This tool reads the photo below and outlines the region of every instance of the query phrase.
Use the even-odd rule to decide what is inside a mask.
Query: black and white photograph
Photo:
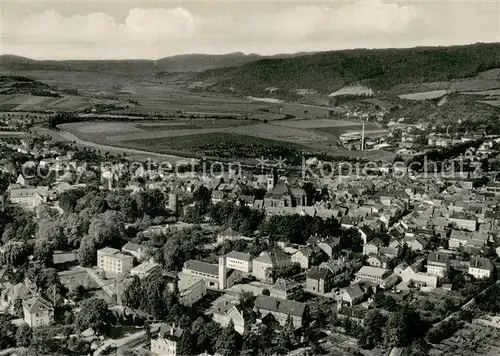
[[[500,36],[500,0],[0,0],[0,356],[500,356]]]

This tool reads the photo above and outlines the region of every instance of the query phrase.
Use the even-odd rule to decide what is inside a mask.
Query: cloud
[[[143,41],[161,41],[190,38],[194,33],[194,20],[189,11],[181,8],[173,9],[131,9],[124,24],[118,24],[114,18],[104,13],[94,13],[64,17],[56,11],[50,10],[30,15],[18,23],[11,23],[3,27],[3,35],[23,43],[69,43],[80,42],[88,44],[96,43],[101,44],[107,43]]]
[[[418,18],[418,11],[414,6],[408,5],[401,6],[397,4],[383,3],[380,1],[371,1],[369,2],[357,2],[344,5],[337,9],[333,9],[327,6],[317,5],[300,5],[278,14],[275,19],[271,22],[271,29],[279,35],[290,36],[300,36],[304,37],[319,34],[344,33],[358,35],[375,32],[384,32],[389,33],[400,32],[406,29],[414,19]]]
[[[68,7],[58,9],[56,3],[50,3],[53,8],[28,15],[23,11],[11,12],[2,18],[2,52],[41,58],[157,58],[175,54],[198,52],[223,53],[236,51],[255,52],[263,54],[362,47],[397,47],[421,45],[440,45],[499,40],[498,15],[499,5],[490,3],[424,2],[403,4],[378,0],[324,4],[256,3],[244,8],[230,4],[218,3],[216,10],[203,4],[189,3],[179,8],[136,8],[126,7],[121,15],[112,12],[112,7],[92,7],[92,13],[83,14],[83,10],[68,11]]]

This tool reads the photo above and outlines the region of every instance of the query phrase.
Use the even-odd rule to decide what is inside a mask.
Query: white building
[[[49,325],[53,319],[53,309],[48,302],[41,298],[37,296],[24,300],[23,304],[24,320],[30,327],[36,327],[45,325]]]
[[[184,330],[174,325],[165,325],[160,328],[157,339],[151,339],[151,353],[156,356],[177,356],[177,345],[184,332]]]
[[[486,258],[475,257],[471,259],[468,272],[470,274],[477,279],[489,278],[492,274],[494,267],[490,260]]]
[[[140,278],[144,278],[146,277],[155,271],[160,269],[160,265],[159,264],[152,261],[146,261],[131,269],[130,272],[131,276],[136,275]]]
[[[123,254],[117,249],[106,247],[97,251],[97,264],[99,268],[107,272],[119,274],[123,274],[129,272],[133,267],[133,256]]]
[[[444,277],[448,271],[450,267],[449,256],[443,253],[437,252],[431,252],[428,257],[427,262],[427,274],[433,275],[439,277]]]
[[[41,186],[36,188],[29,188],[11,189],[9,193],[10,202],[14,204],[18,204],[25,209],[29,210],[33,210],[46,201],[49,193],[48,187]]]
[[[389,269],[367,266],[363,266],[355,275],[356,277],[356,281],[366,281],[381,284],[384,280],[390,273]]]
[[[233,322],[235,331],[242,335],[245,331],[248,326],[245,323],[245,314],[244,309],[240,307],[238,303],[233,301],[223,300],[218,303],[214,306],[213,315],[213,320],[219,324],[223,327],[227,327],[232,320]]]
[[[246,273],[250,273],[252,270],[252,263],[251,254],[234,251],[232,251],[226,255],[226,264],[227,268],[234,269]]]
[[[205,281],[206,288],[214,290],[223,290],[232,287],[234,283],[242,278],[242,274],[241,271],[227,268],[225,256],[224,257],[219,258],[219,264],[213,264],[195,260],[190,260],[184,263],[182,274],[185,275],[197,277]]]

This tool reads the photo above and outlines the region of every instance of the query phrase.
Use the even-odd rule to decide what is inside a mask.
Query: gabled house
[[[363,246],[363,253],[364,255],[377,254],[379,253],[379,250],[382,246],[383,248],[383,242],[378,238],[374,238]]]
[[[183,328],[178,327],[174,325],[162,325],[159,330],[157,338],[151,338],[151,354],[158,356],[177,356],[178,345],[182,336],[186,332]]]
[[[305,289],[313,293],[318,294],[322,294],[329,293],[333,286],[334,277],[332,271],[326,268],[313,267],[307,272]]]
[[[470,262],[469,266],[468,273],[473,276],[477,279],[490,278],[494,270],[494,266],[489,259],[485,258],[477,257],[473,257]]]
[[[362,241],[363,239],[363,244],[365,245],[373,236],[374,235],[374,231],[369,227],[365,225],[360,227],[359,226],[358,230],[361,236]]]
[[[259,295],[255,301],[255,308],[261,315],[264,319],[269,314],[273,316],[280,325],[285,325],[288,317],[291,317],[295,328],[299,328],[303,326],[306,318],[307,310],[307,304],[290,300],[285,300],[269,296]]]
[[[439,252],[432,252],[428,255],[427,262],[427,273],[439,277],[444,277],[450,268],[449,255]]]
[[[53,320],[53,309],[49,303],[45,300],[38,296],[33,297],[25,300],[23,303],[24,320],[31,328],[45,325],[49,325]]]
[[[232,301],[224,300],[215,305],[213,312],[213,320],[217,323],[223,327],[227,327],[231,320],[233,321],[235,330],[237,332],[241,335],[248,329],[248,323],[245,319],[248,313],[237,303]]]
[[[370,254],[367,259],[366,262],[367,262],[369,266],[381,268],[387,268],[388,260],[386,257],[373,254]]]
[[[337,299],[337,307],[339,308],[346,305],[351,307],[364,301],[367,297],[371,290],[367,288],[359,283],[356,283],[340,290]]]
[[[236,231],[231,228],[227,228],[227,229],[222,231],[217,234],[217,244],[222,244],[226,241],[236,241],[241,239],[245,239],[243,235],[237,231]]]
[[[329,238],[318,242],[317,245],[328,257],[330,259],[331,259],[335,258],[337,254],[340,250],[339,246],[340,242],[340,238]]]
[[[7,282],[4,287],[0,295],[0,309],[7,311],[9,313],[13,313],[16,300],[24,300],[28,298],[33,294],[31,290],[23,283],[19,283],[15,285],[11,284],[12,283]]]
[[[127,253],[133,256],[139,261],[141,261],[146,257],[145,252],[146,252],[144,246],[134,243],[128,242],[122,247],[121,251],[125,253]]]
[[[297,293],[301,288],[301,284],[294,281],[279,278],[276,282],[270,289],[270,296],[283,299],[288,299]]]
[[[290,257],[285,253],[279,249],[274,249],[272,250],[263,252],[257,257],[252,261],[252,275],[257,279],[261,281],[268,282],[272,282],[272,268],[283,267],[291,264]]]
[[[422,251],[426,249],[428,245],[427,241],[421,237],[417,236],[406,236],[403,240],[406,245],[413,251]]]
[[[313,265],[316,265],[322,262],[322,257],[324,256],[326,257],[322,249],[317,246],[308,246],[301,249],[292,255],[291,258],[292,263],[296,263],[300,264],[301,268],[306,269]]]

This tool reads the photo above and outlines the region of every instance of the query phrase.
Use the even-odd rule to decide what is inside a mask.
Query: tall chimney
[[[365,124],[363,120],[362,127],[362,133],[361,146],[361,150],[364,150],[365,133]]]
[[[226,289],[227,285],[226,274],[227,276],[226,269],[226,263],[225,256],[219,258],[219,289],[222,290]]]

